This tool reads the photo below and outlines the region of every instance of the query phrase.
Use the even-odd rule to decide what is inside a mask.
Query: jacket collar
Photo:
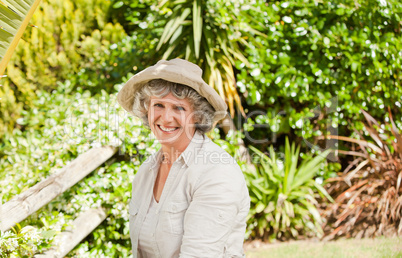
[[[204,150],[204,145],[206,141],[211,140],[206,136],[196,131],[191,141],[183,153],[179,156],[178,160],[189,167],[195,160],[198,154]]]
[[[180,155],[175,162],[179,162],[188,167],[192,164],[193,164],[195,159],[200,153],[204,151],[204,143],[211,140],[206,136],[196,131],[192,139],[186,149]],[[150,167],[150,169],[156,169],[162,161],[162,149],[159,149],[158,151],[149,157]]]

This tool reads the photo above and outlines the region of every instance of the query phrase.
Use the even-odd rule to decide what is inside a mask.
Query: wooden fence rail
[[[48,203],[81,180],[111,157],[117,152],[118,148],[110,146],[103,146],[105,147],[94,148],[80,155],[73,161],[58,172],[33,186],[4,204],[0,208],[0,230],[3,232],[9,229],[29,216]],[[47,256],[39,256],[42,257],[63,257],[73,248],[106,218],[105,211],[101,208],[86,211],[73,222],[74,228],[67,232],[62,233],[57,239],[61,239],[60,244],[56,246],[46,253]]]
[[[72,222],[72,227],[67,229],[61,234],[56,236],[53,242],[55,245],[50,249],[43,254],[35,255],[34,258],[52,258],[63,257],[66,255],[99,225],[106,217],[106,212],[101,208],[84,211],[78,218],[77,218]]]
[[[27,217],[32,214],[69,188],[74,185],[107,160],[118,150],[114,147],[106,146],[105,147],[93,148],[77,157],[77,158],[59,172],[49,177],[2,205],[2,209],[0,229],[4,232]]]

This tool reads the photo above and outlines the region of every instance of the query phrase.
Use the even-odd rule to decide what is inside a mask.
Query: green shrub
[[[290,136],[294,134],[305,139],[324,134],[331,125],[339,130],[339,135],[351,135],[350,124],[358,129],[362,128],[360,109],[368,110],[376,118],[383,120],[386,115],[385,107],[390,106],[398,122],[401,118],[402,92],[401,82],[402,46],[401,22],[402,3],[398,1],[351,0],[343,1],[321,1],[293,0],[275,2],[257,1],[256,7],[263,12],[250,10],[254,18],[261,23],[253,28],[264,33],[265,37],[257,35],[244,51],[252,68],[248,70],[243,63],[238,62],[238,88],[244,93],[249,111],[261,110],[263,114],[251,118],[256,124],[268,124],[268,128],[256,129],[253,133],[256,139],[274,133],[278,137],[283,134]],[[314,108],[320,109],[314,114]]]
[[[296,148],[294,142],[291,147],[286,139],[285,152],[282,160],[274,150],[272,146],[269,150],[269,156],[250,146],[251,150],[255,153],[253,160],[256,169],[249,168],[245,173],[251,200],[251,207],[248,222],[248,234],[253,238],[260,238],[273,240],[280,239],[298,238],[300,236],[314,236],[321,237],[323,233],[321,225],[323,221],[317,208],[317,198],[318,194],[332,201],[332,199],[321,185],[314,180],[314,178],[324,165],[324,161],[329,152],[329,150],[322,153],[313,158],[311,155],[306,155],[302,162],[298,165],[300,146]]]
[[[122,76],[113,73],[119,70],[118,58],[121,53],[129,53],[132,47],[124,48],[124,43],[119,50],[115,44],[122,41],[126,36],[123,27],[118,24],[107,23],[109,19],[107,15],[110,4],[108,0],[94,1],[84,1],[58,0],[52,1],[42,0],[31,21],[36,27],[31,27],[24,32],[23,40],[19,44],[8,65],[6,71],[7,77],[2,79],[1,83],[5,86],[0,88],[0,117],[0,135],[7,131],[11,132],[15,125],[15,121],[19,118],[23,109],[28,110],[36,97],[36,90],[40,89],[50,91],[58,87],[58,82],[69,80],[77,87],[92,89],[94,93],[102,89],[110,90],[115,83],[120,82]],[[128,68],[124,68],[125,75]]]

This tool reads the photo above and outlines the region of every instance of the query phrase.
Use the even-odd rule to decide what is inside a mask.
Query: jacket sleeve
[[[229,237],[233,238],[233,234],[239,234],[240,242],[242,244],[244,238],[245,222],[245,215],[242,223],[236,220],[239,219],[237,215],[240,211],[248,210],[249,200],[248,193],[243,174],[237,165],[219,165],[204,171],[200,175],[197,181],[192,200],[186,212],[184,219],[184,233],[180,253],[180,257],[223,257]],[[243,250],[241,245],[240,250]],[[240,224],[241,229],[238,228]],[[245,210],[244,206],[247,206]]]

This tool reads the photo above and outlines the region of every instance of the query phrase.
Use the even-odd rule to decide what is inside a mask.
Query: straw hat
[[[132,110],[135,92],[148,82],[154,79],[163,79],[168,81],[185,85],[190,87],[197,91],[201,96],[205,97],[215,110],[214,123],[222,119],[226,116],[227,105],[214,89],[207,84],[202,78],[202,69],[198,66],[188,61],[179,58],[167,61],[162,59],[154,65],[149,67],[130,78],[119,92],[117,96],[117,101],[125,110],[134,115]]]

